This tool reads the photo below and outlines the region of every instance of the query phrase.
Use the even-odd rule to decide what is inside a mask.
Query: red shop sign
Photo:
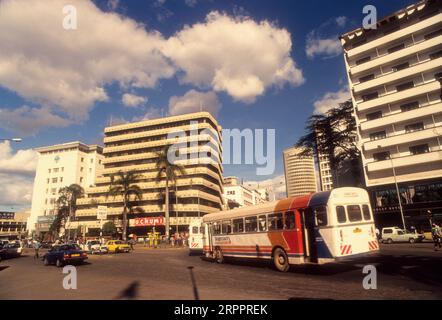
[[[164,217],[148,217],[144,218],[135,218],[134,224],[136,227],[147,226],[153,226],[164,225],[165,221],[164,222]]]

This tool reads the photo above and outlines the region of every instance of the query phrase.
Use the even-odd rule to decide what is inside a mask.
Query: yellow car
[[[107,240],[106,246],[108,250],[108,252],[113,253],[126,252],[127,254],[130,250],[130,249],[129,245],[124,242],[120,240],[109,240],[108,242]]]

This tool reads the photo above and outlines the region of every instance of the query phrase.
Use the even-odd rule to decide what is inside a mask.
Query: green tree
[[[142,195],[141,188],[135,184],[140,175],[135,173],[135,171],[131,171],[125,172],[120,171],[116,174],[110,176],[111,182],[109,189],[108,196],[122,196],[123,200],[123,235],[122,233],[123,240],[127,240],[127,211],[132,207],[132,203],[137,200],[142,200]]]
[[[104,236],[114,236],[116,233],[116,228],[115,224],[111,221],[107,221],[109,222],[104,223],[102,228],[102,232]]]
[[[171,145],[167,145],[169,146],[165,146],[161,152],[157,152],[157,156],[156,167],[158,171],[157,178],[156,177],[157,182],[160,182],[164,176],[166,185],[165,188],[165,215],[166,225],[165,227],[166,239],[169,239],[170,233],[170,211],[169,202],[170,194],[169,190],[171,183],[176,183],[178,175],[185,175],[185,170],[183,166],[169,162],[168,155],[174,150],[171,150]],[[179,150],[175,150],[175,156],[178,157],[179,155]]]
[[[59,190],[58,197],[56,201],[57,209],[57,215],[51,225],[50,230],[52,233],[56,233],[57,237],[62,227],[64,228],[66,223],[70,218],[74,217],[77,209],[76,203],[78,198],[82,197],[84,194],[84,190],[80,185],[76,184],[72,184],[69,186],[64,187]]]
[[[343,103],[340,103],[338,107],[332,108],[324,114],[314,114],[307,120],[305,129],[307,133],[299,139],[295,146],[305,148],[301,155],[320,157],[318,155],[325,156],[328,158],[333,175],[335,187],[342,186],[339,180],[339,176],[352,175],[355,186],[364,186],[361,157],[360,151],[357,144],[356,121],[354,115],[353,103],[349,100]]]

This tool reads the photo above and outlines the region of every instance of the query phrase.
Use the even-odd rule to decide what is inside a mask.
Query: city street
[[[257,266],[249,263],[226,263],[222,265],[202,260],[199,256],[188,256],[187,249],[149,249],[137,247],[135,252],[127,254],[90,256],[89,263],[77,267],[78,273],[78,290],[64,290],[62,284],[64,275],[61,268],[43,265],[42,261],[34,260],[30,252],[19,258],[0,261],[0,299],[194,299],[193,287],[188,267],[193,266],[194,275],[200,299],[387,299],[442,299],[442,252],[434,252],[431,243],[413,244],[406,244],[383,245],[379,255],[352,262],[318,266],[299,266],[287,273],[276,272],[270,265],[264,263]],[[365,290],[362,285],[363,276],[362,269],[365,264],[375,265],[378,272],[377,290]]]

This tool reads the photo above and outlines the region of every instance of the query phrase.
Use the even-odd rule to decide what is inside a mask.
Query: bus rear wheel
[[[276,248],[273,255],[273,261],[275,266],[277,270],[282,272],[286,272],[288,271],[290,266],[289,265],[288,258],[286,253],[283,249],[279,248]]]

